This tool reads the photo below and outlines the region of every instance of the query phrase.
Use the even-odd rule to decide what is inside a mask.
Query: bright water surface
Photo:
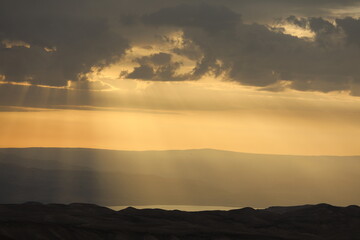
[[[137,205],[133,206],[130,207],[133,207],[139,209],[158,209],[171,210],[192,211],[199,211],[218,210],[226,210],[239,209],[242,207],[235,207],[215,206],[205,206],[187,205]],[[110,208],[117,211],[120,210],[127,208],[128,206],[107,206]]]

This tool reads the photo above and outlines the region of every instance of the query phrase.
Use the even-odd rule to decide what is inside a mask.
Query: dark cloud
[[[107,19],[82,12],[75,14],[71,13],[71,7],[77,7],[76,2],[73,6],[69,6],[69,12],[62,6],[63,2],[48,1],[13,1],[20,5],[16,9],[13,3],[6,1],[8,7],[0,9],[0,42],[6,41],[9,43],[20,41],[27,44],[27,47],[23,46],[11,47],[0,44],[0,74],[5,76],[7,81],[18,82],[27,81],[36,84],[55,86],[66,86],[68,81],[86,80],[86,74],[92,72],[94,68],[100,69],[118,60],[129,46],[127,41],[117,33],[111,29]],[[58,12],[53,11],[58,8]]]
[[[305,17],[309,17],[316,16],[320,17],[329,16],[333,16],[337,14],[335,10],[353,7],[360,3],[360,0],[346,0],[342,1],[336,0],[239,0],[222,0],[221,3],[233,11],[241,13],[244,20],[248,23],[254,22],[263,23],[270,23],[276,18],[280,17],[284,18],[293,15]],[[208,3],[215,4],[219,4],[219,1],[213,0],[215,1],[205,1]]]
[[[301,90],[316,90],[321,91],[348,90],[357,96],[360,71],[356,64],[360,59],[360,24],[358,19],[349,17],[329,21],[321,15],[330,14],[329,10],[356,5],[360,0],[321,0],[317,1],[299,0],[222,0],[195,0],[190,2],[185,0],[133,0],[79,0],[75,1],[39,0],[2,0],[0,6],[0,80],[4,76],[8,82],[21,82],[26,81],[34,84],[54,86],[66,86],[69,80],[73,81],[73,88],[92,89],[106,89],[100,82],[88,82],[87,75],[96,69],[100,69],[118,61],[130,47],[138,41],[146,42],[156,34],[182,29],[185,43],[181,47],[175,46],[170,53],[161,53],[136,59],[138,65],[132,72],[122,74],[128,78],[158,81],[178,81],[198,79],[207,74],[219,75],[224,74],[228,79],[242,84],[261,87],[278,86],[279,81],[288,81],[287,86]],[[285,19],[286,22],[311,31],[315,34],[315,41],[310,41],[272,30],[265,24],[248,22],[263,20],[264,11],[273,18],[296,13],[301,17],[292,16]],[[179,74],[182,63],[174,60],[173,54],[181,55],[196,62],[194,69],[186,74]],[[316,17],[307,17],[311,12]],[[138,29],[147,29],[144,33]]]
[[[182,47],[177,47],[173,49],[172,48],[172,52],[179,55],[184,56],[191,60],[195,61],[200,58],[202,57],[202,53],[199,47],[191,41],[188,39],[184,39],[183,42]]]
[[[336,28],[339,29],[343,30],[346,36],[346,40],[348,44],[352,44],[360,47],[360,19],[356,19],[349,17],[342,19],[336,19]]]
[[[309,23],[307,19],[305,18],[299,18],[293,15],[290,16],[285,19],[285,21],[299,27],[306,29],[308,27],[308,23]]]
[[[139,66],[134,68],[134,70],[130,73],[125,75],[127,78],[132,79],[152,80],[154,80],[155,76],[155,75],[154,71],[152,67],[147,65],[141,65]]]
[[[176,72],[180,67],[182,63],[172,61],[172,55],[167,53],[160,52],[160,53],[142,57],[135,60],[139,65],[138,67],[135,67],[133,71],[125,75],[126,78],[133,79],[147,80],[160,81],[175,81],[190,80],[188,75],[178,74]]]
[[[315,34],[315,40],[311,41],[276,31],[271,30],[268,26],[260,24],[248,24],[241,21],[239,15],[221,6],[194,5],[182,5],[163,9],[143,17],[144,24],[160,26],[170,26],[182,29],[185,40],[195,44],[202,52],[201,57],[197,59],[197,64],[192,74],[192,80],[209,73],[217,75],[223,73],[227,74],[227,79],[251,86],[266,87],[271,86],[281,81],[288,81],[287,86],[300,90],[313,90],[325,92],[343,90],[351,91],[355,95],[358,91],[360,69],[356,66],[360,59],[360,21],[354,18],[336,19],[335,23],[319,17],[309,18],[288,17],[286,21],[311,31]],[[177,49],[177,53],[181,55],[181,50]]]
[[[240,19],[240,15],[234,12],[223,6],[217,5],[217,6],[205,4],[201,4],[189,5],[185,4],[179,5],[175,7],[164,8],[156,12],[142,17],[143,22],[150,24],[156,25],[163,24],[165,21],[167,25],[193,28],[199,27],[206,30],[211,32],[216,31],[224,30],[226,28],[234,26]]]

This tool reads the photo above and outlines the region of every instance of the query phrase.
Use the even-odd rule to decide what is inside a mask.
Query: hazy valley
[[[360,203],[360,174],[357,170],[360,166],[360,157],[294,156],[249,154],[206,149],[200,150],[165,151],[148,151],[140,152],[87,149],[30,148],[26,149],[0,149],[0,156],[0,203],[33,201],[65,203],[80,202],[94,203],[108,206],[117,205],[189,205],[248,206],[260,208],[276,205],[286,206],[290,205],[313,204],[324,202],[343,206]]]

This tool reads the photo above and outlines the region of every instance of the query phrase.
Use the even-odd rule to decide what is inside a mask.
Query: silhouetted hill
[[[339,207],[324,204],[295,207],[282,207],[282,213],[267,209],[257,210],[249,208],[227,211],[207,211],[199,212],[167,211],[159,209],[142,209],[129,208],[119,211],[115,211],[92,204],[43,204],[31,202],[19,205],[0,205],[0,239],[24,240],[31,239],[70,239],[74,240],[117,239],[131,240],[136,239],[156,240],[161,239],[181,240],[192,239],[218,239],[229,240],[233,239],[280,240],[353,240],[360,239],[360,210],[359,206]]]

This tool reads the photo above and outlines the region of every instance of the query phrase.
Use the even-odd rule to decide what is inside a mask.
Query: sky
[[[160,150],[210,148],[242,152],[301,155],[360,155],[360,67],[360,1],[354,0],[201,0],[62,0],[1,0],[0,8],[0,147],[75,147],[132,150]]]

